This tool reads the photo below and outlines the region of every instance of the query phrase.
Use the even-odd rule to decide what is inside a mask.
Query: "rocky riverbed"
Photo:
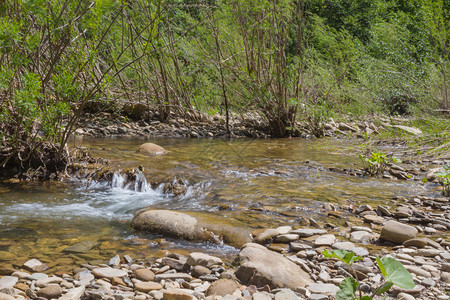
[[[320,210],[326,217],[318,222],[311,217],[294,216],[296,221],[280,227],[257,229],[249,236],[250,229],[242,231],[240,235],[217,228],[196,225],[197,220],[185,217],[178,223],[190,228],[181,230],[178,225],[163,227],[172,216],[154,223],[151,227],[138,225],[133,221],[133,228],[182,239],[198,239],[215,243],[225,243],[241,248],[234,261],[224,261],[220,258],[199,252],[187,253],[169,252],[164,258],[157,257],[136,258],[133,254],[110,256],[80,265],[69,271],[51,271],[46,264],[32,257],[26,262],[0,266],[0,300],[21,299],[117,299],[172,299],[176,300],[207,299],[244,300],[333,299],[340,283],[351,271],[342,263],[325,258],[322,254],[325,249],[346,249],[364,258],[353,266],[362,282],[361,289],[366,294],[370,294],[383,279],[375,261],[375,256],[390,256],[399,260],[413,276],[416,287],[407,291],[394,287],[388,294],[388,299],[450,299],[447,293],[450,289],[450,243],[447,238],[450,225],[449,198],[419,196],[413,197],[396,197],[386,204],[374,206],[348,201],[344,204],[324,203]],[[375,133],[370,124],[337,124],[331,121],[324,126],[329,135]],[[142,130],[142,122],[137,122],[125,131],[113,130],[103,133],[98,125],[85,135],[113,135],[117,133],[134,136],[141,132],[149,135],[153,129]],[[79,174],[81,178],[90,177],[96,180],[111,181],[115,172],[110,168],[94,168]],[[234,207],[220,205],[220,211],[239,209],[274,214],[268,206]],[[138,182],[137,173],[129,171],[125,181]],[[168,192],[175,195],[186,192],[175,184]],[[155,123],[146,126],[162,126],[160,133],[169,132],[166,124]],[[415,177],[415,168],[401,170]],[[197,136],[188,132],[182,128],[182,136]],[[198,136],[216,136],[197,130]],[[426,171],[421,169],[415,179],[420,177]],[[387,179],[409,179],[392,176]],[[449,163],[443,160],[435,165]],[[173,123],[169,128],[178,128]],[[88,247],[96,247],[95,243]]]
[[[360,222],[356,225],[348,222],[346,227],[339,229],[328,226],[321,228],[310,226],[286,226],[256,230],[252,234],[252,242],[244,244],[233,262],[224,262],[220,258],[195,251],[187,255],[168,253],[166,257],[155,259],[151,257],[142,260],[135,260],[127,255],[117,255],[105,261],[83,264],[70,272],[58,272],[54,274],[46,274],[47,265],[36,259],[30,259],[22,265],[0,268],[0,300],[25,299],[61,299],[65,300],[86,299],[162,299],[166,300],[219,299],[233,300],[238,299],[254,300],[317,299],[332,299],[338,290],[338,286],[345,277],[352,275],[344,263],[324,258],[322,252],[326,249],[343,249],[354,252],[364,259],[353,265],[360,280],[363,293],[370,294],[383,280],[375,262],[375,256],[390,256],[400,261],[411,274],[417,287],[411,290],[403,290],[397,287],[392,288],[388,294],[388,299],[450,299],[447,293],[450,287],[450,243],[444,238],[450,225],[446,205],[448,198],[423,198],[396,199],[403,204],[393,209],[386,207],[373,208],[368,205],[340,208],[350,209]],[[338,210],[330,208],[330,219],[339,216]],[[420,223],[417,219],[426,219]]]

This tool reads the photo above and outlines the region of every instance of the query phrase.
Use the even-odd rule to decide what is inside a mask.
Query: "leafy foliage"
[[[436,176],[438,176],[440,178],[440,182],[443,187],[443,194],[446,196],[450,196],[450,168],[449,166],[445,166],[443,167],[445,171],[446,172],[437,173]]]
[[[387,283],[391,283],[391,286],[396,285],[404,289],[412,289],[415,285],[412,278],[411,274],[407,271],[401,263],[393,258],[389,257],[384,257],[381,259],[377,256],[376,261],[378,266],[384,278]],[[381,293],[385,290],[387,290],[390,288],[389,284],[378,291]]]
[[[327,251],[329,250],[324,250],[323,253],[324,257],[329,258],[336,258],[350,266],[356,261],[357,261],[364,259],[360,256],[355,256],[354,252],[343,250],[334,250],[331,252]]]
[[[380,152],[376,151],[373,151],[370,156],[371,157],[366,157],[366,155],[360,154],[359,157],[363,163],[366,173],[371,176],[376,176],[384,173],[388,166],[388,164],[392,162],[401,163],[402,161],[396,157],[388,158],[385,153]]]
[[[340,289],[336,294],[335,300],[344,300],[353,299],[356,292],[358,288],[358,282],[352,277],[347,277],[341,282],[339,286]]]
[[[311,128],[310,133],[319,137],[324,134],[323,124],[331,115],[344,113],[361,114],[384,112],[394,115],[421,113],[449,109],[449,42],[450,38],[449,1],[439,0],[408,1],[330,0],[267,0],[249,1],[180,0],[132,1],[105,0],[90,2],[80,0],[48,1],[0,1],[0,110],[1,166],[5,169],[19,168],[23,170],[35,164],[43,164],[34,155],[48,142],[58,147],[54,163],[62,157],[63,149],[82,114],[106,109],[116,111],[123,101],[138,102],[155,108],[155,113],[144,116],[164,121],[180,115],[196,121],[202,121],[201,112],[244,114],[249,111],[256,111],[265,119],[262,125],[276,137],[298,135],[297,120]],[[383,165],[379,157],[363,158],[373,173],[381,172]]]
[[[376,258],[377,264],[383,276],[384,280],[375,290],[371,296],[365,295],[363,296],[361,291],[359,289],[359,280],[356,273],[352,267],[353,262],[363,259],[352,252],[349,252],[345,250],[334,250],[331,252],[325,249],[323,252],[324,257],[329,258],[335,258],[347,264],[351,269],[356,278],[348,277],[343,280],[339,286],[340,290],[336,293],[336,299],[339,300],[353,299],[368,300],[372,299],[376,295],[380,295],[386,292],[394,285],[396,285],[404,289],[413,289],[415,285],[411,275],[400,262],[390,257]],[[358,289],[359,291],[359,297],[356,297]]]

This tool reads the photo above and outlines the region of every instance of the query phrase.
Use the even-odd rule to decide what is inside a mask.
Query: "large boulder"
[[[381,240],[389,241],[397,244],[401,244],[406,241],[412,239],[416,238],[418,230],[414,227],[391,220],[392,221],[388,221],[382,229],[380,237]]]
[[[164,210],[147,210],[134,217],[131,224],[132,227],[138,230],[153,232],[165,235],[172,236],[188,240],[204,240],[204,230],[198,223],[197,219],[186,214],[174,211]]]
[[[166,153],[166,150],[162,147],[153,143],[144,143],[139,147],[138,152],[143,154],[152,155],[160,155]]]
[[[149,232],[161,234],[165,236],[170,236],[187,240],[206,241],[217,243],[225,242],[236,247],[240,247],[244,244],[251,240],[249,234],[245,229],[234,227],[234,224],[230,224],[214,215],[203,213],[182,212],[167,210],[158,210],[148,209],[137,214],[132,220],[131,225],[134,229]]]
[[[244,245],[236,260],[240,265],[235,274],[238,279],[244,284],[249,285],[255,285],[259,287],[269,285],[272,289],[277,288],[289,288],[294,290],[299,287],[304,287],[308,284],[313,282],[310,276],[297,265],[280,254],[269,250],[261,245],[253,243],[249,243]]]

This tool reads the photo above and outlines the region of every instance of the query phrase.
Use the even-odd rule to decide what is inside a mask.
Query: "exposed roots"
[[[76,148],[70,151],[66,145],[61,152],[58,146],[48,142],[44,142],[38,144],[33,147],[27,147],[22,145],[17,148],[5,147],[0,147],[0,160],[2,163],[0,166],[0,178],[16,178],[22,180],[41,180],[62,179],[70,176],[67,167],[76,163],[97,163],[101,161],[92,157],[86,149],[82,148]]]

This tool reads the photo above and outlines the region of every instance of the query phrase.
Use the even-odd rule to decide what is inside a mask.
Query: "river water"
[[[164,147],[169,152],[163,156],[150,157],[135,152],[145,140],[123,139],[111,139],[73,140],[70,145],[89,147],[95,156],[107,158],[114,162],[112,168],[122,169],[143,166],[145,179],[151,183],[176,181],[185,185],[186,191],[180,195],[165,194],[162,185],[155,184],[142,187],[123,187],[118,176],[113,183],[76,181],[65,182],[0,184],[0,266],[20,265],[29,258],[37,258],[49,264],[51,272],[68,270],[78,263],[108,259],[118,253],[138,258],[162,255],[167,251],[182,252],[200,250],[226,258],[234,256],[238,250],[228,245],[179,241],[146,233],[136,232],[128,226],[136,211],[146,207],[198,212],[209,216],[232,227],[252,229],[285,225],[299,227],[302,219],[312,218],[324,225],[326,212],[322,207],[325,202],[343,205],[357,205],[364,203],[389,205],[393,196],[411,196],[419,194],[436,194],[434,190],[423,186],[420,182],[362,178],[328,171],[330,167],[341,169],[356,169],[362,167],[356,154],[346,155],[347,150],[358,145],[354,142],[343,140],[318,140],[284,139],[257,140],[243,139],[230,140],[212,139],[155,139],[149,140]],[[97,245],[87,253],[73,254],[62,252],[66,247],[83,241],[94,241]],[[336,225],[343,226],[343,220],[335,220]]]

